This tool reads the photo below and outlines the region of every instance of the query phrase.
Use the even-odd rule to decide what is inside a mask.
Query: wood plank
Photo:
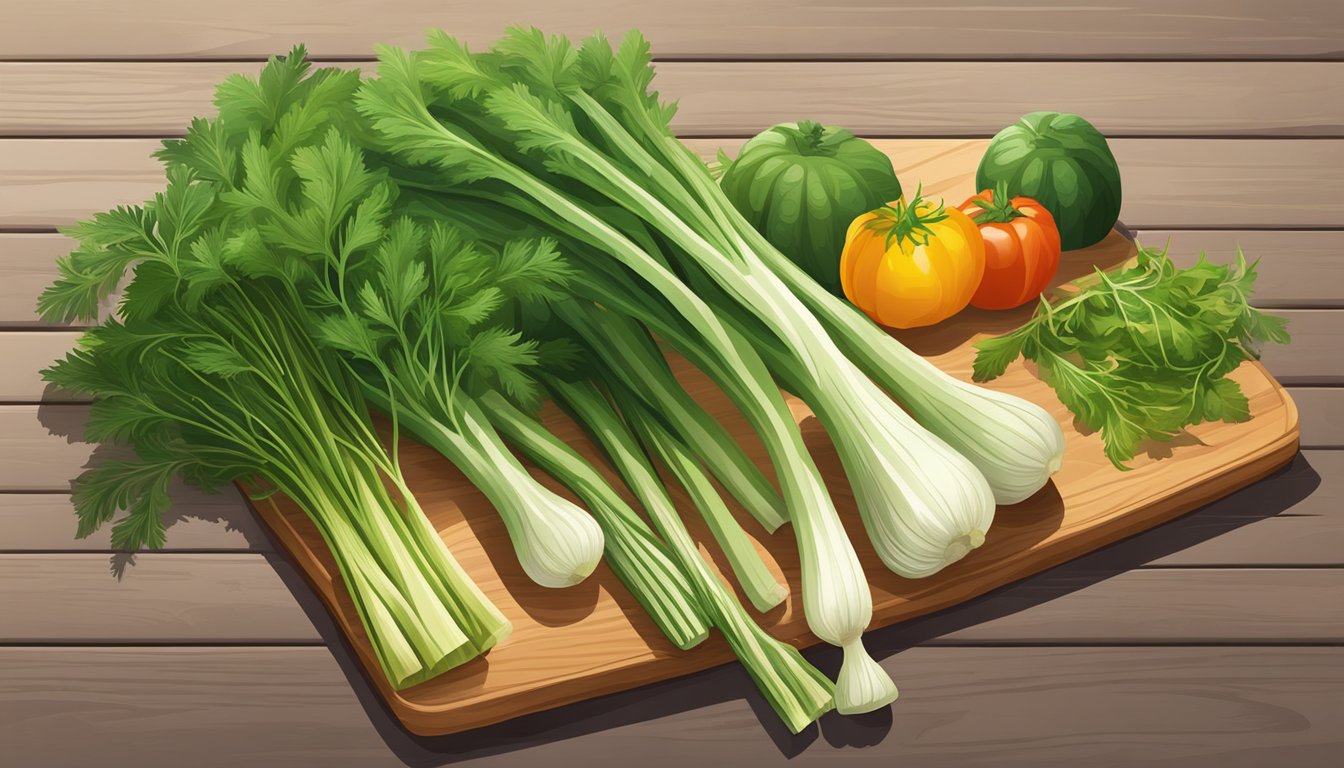
[[[1344,102],[1319,95],[1344,91],[1344,63],[1304,62],[661,62],[656,85],[665,98],[679,101],[674,127],[684,136],[749,136],[773,124],[806,117],[873,136],[991,136],[1020,116],[1026,104],[1083,114],[1108,137],[1163,136],[1299,136],[1336,137],[1344,135]],[[258,72],[259,62],[99,62],[0,62],[0,136],[164,136],[181,134],[194,116],[213,115],[213,86],[232,72]],[[948,94],[956,94],[956,109],[948,109]],[[371,72],[371,64],[351,64]]]
[[[188,486],[180,485],[172,490],[172,510],[167,521],[167,537],[164,551],[237,551],[265,552],[273,550],[269,539],[236,489],[231,487],[214,496]],[[83,539],[74,539],[76,519],[69,495],[59,493],[0,493],[0,551],[14,553],[29,551],[110,551],[110,528],[105,528]]]
[[[1161,0],[1081,1],[1062,6],[1017,2],[996,6],[991,14],[975,0],[952,0],[924,6],[868,0],[837,5],[816,0],[796,0],[783,7],[760,0],[727,4],[706,0],[689,0],[671,5],[598,0],[570,8],[529,0],[505,0],[484,5],[414,0],[399,2],[395,14],[370,1],[333,4],[307,0],[285,3],[239,0],[206,13],[191,4],[152,2],[152,11],[128,16],[96,0],[74,0],[57,4],[34,4],[0,30],[0,49],[8,59],[206,59],[264,57],[303,40],[315,54],[330,57],[368,56],[374,43],[419,44],[424,28],[444,27],[477,46],[496,40],[506,24],[533,24],[550,32],[584,36],[599,28],[616,37],[635,26],[651,38],[658,56],[682,58],[1004,59],[1101,58],[1340,58],[1344,19],[1333,0],[1285,0],[1270,6],[1240,4],[1232,8],[1217,0],[1193,0],[1176,7]]]
[[[371,724],[341,670],[326,648],[298,647],[236,648],[132,648],[0,648],[0,738],[8,755],[22,764],[57,768],[135,766],[236,766],[244,762],[258,766],[403,767]],[[1302,664],[1296,659],[1284,672]]]
[[[1098,566],[1103,561],[1142,562],[1155,567],[1288,566],[1344,566],[1344,451],[1304,450],[1289,467],[1243,490],[1177,520],[1089,557],[1088,562]]]
[[[1335,203],[1344,196],[1344,139],[1256,140],[1117,139],[1110,142],[1122,170],[1126,197],[1120,218],[1131,228],[1313,228],[1344,227],[1344,207]],[[151,156],[159,142],[147,139],[0,139],[0,229],[51,230],[116,205],[144,201],[162,187],[162,172]],[[987,143],[984,139],[887,139],[874,143],[892,156],[902,183],[912,189],[921,181],[926,193],[959,202],[974,193],[974,171]],[[735,152],[742,139],[691,139],[687,144],[709,154],[722,145]]]
[[[1253,228],[1344,227],[1344,207],[1335,203],[1344,192],[1344,141],[1284,140],[1153,140],[1152,145],[1140,139],[1110,142],[1126,187],[1121,220],[1137,228],[1182,228],[1201,227]],[[1321,200],[1321,194],[1334,200]]]
[[[1337,597],[1344,592],[1344,569],[1281,570],[1275,569],[1221,569],[1139,570],[1085,586],[1065,598],[1043,599],[1038,589],[1056,595],[1067,575],[1061,572],[1053,578],[1024,582],[995,597],[1001,610],[1018,601],[1030,606],[999,619],[952,632],[930,641],[934,644],[1033,642],[1065,643],[1106,642],[1123,637],[1125,642],[1196,643],[1215,638],[1222,643],[1337,642],[1344,639],[1344,602]],[[1090,575],[1079,568],[1071,576],[1086,584]],[[1251,612],[1240,613],[1236,606],[1254,607]]]
[[[41,320],[36,311],[37,296],[56,278],[56,259],[72,250],[73,241],[61,235],[46,233],[0,233],[0,327],[48,327],[52,325]]]
[[[1154,568],[1116,573],[1105,558],[1083,558],[938,614],[904,625],[906,641],[937,645],[997,644],[1344,643],[1344,604],[1334,598],[1344,587],[1344,568]],[[306,643],[337,642],[330,629],[314,630],[303,609],[319,610],[315,599],[285,564],[259,554],[141,552],[131,562],[122,554],[82,553],[0,553],[0,607],[7,620],[0,627],[0,645],[42,644]],[[503,685],[510,673],[498,669],[525,639],[517,632],[488,655],[489,664],[464,667],[484,687]],[[686,654],[658,641],[658,652],[685,663],[713,650],[715,663],[681,664],[680,675],[729,661],[718,638]],[[582,588],[546,593],[554,620],[567,615],[566,603],[609,600],[610,596],[584,598]],[[571,633],[590,628],[586,617],[555,627],[549,652],[532,643],[532,651],[553,654]],[[798,628],[772,614],[760,620],[776,634],[797,642]],[[603,592],[614,591],[622,603],[630,600],[604,567],[594,579]],[[879,590],[894,580],[869,563],[868,576]],[[516,705],[522,713],[576,700],[572,698]],[[497,556],[496,568],[516,571],[511,552]],[[676,675],[645,675],[640,685]],[[450,542],[455,555],[464,550]]]
[[[76,554],[0,554],[0,607],[6,620],[0,627],[0,644],[19,644],[104,642],[166,644],[200,642],[319,643],[321,639],[268,559],[258,554],[140,554],[131,563],[126,556],[80,553]]]
[[[1344,346],[1344,310],[1332,309],[1309,309],[1299,310],[1277,309],[1273,314],[1286,318],[1291,339],[1289,345],[1265,345],[1262,361],[1280,382],[1286,385],[1344,384],[1344,355],[1340,351]]]
[[[1301,448],[1344,448],[1344,387],[1295,387],[1289,391],[1302,416]]]
[[[88,462],[97,446],[83,441],[83,427],[88,415],[88,405],[49,404],[45,405],[0,405],[0,488],[0,492],[62,492],[70,490],[70,482]]]
[[[153,139],[90,141],[46,141],[0,140],[0,229],[50,230],[71,224],[96,212],[124,204],[141,203],[162,189],[164,177],[161,167],[150,155],[161,144]]]
[[[1237,231],[1203,230],[1192,231],[1148,230],[1136,234],[1140,243],[1157,247],[1169,242],[1171,257],[1183,267],[1194,263],[1201,249],[1206,250],[1210,259],[1221,263],[1235,260],[1235,248],[1240,244],[1247,259],[1261,259],[1257,269],[1259,275],[1252,304],[1268,308],[1344,308],[1344,260],[1338,257],[1344,250],[1344,231]],[[0,233],[0,328],[51,327],[39,318],[34,310],[37,295],[56,278],[56,259],[71,250],[75,241],[56,233]],[[108,309],[116,302],[109,300]]]
[[[681,765],[832,766],[843,761],[939,768],[1070,768],[1083,762],[1096,768],[1173,765],[1191,768],[1263,768],[1267,760],[1297,768],[1331,767],[1344,745],[1341,739],[1344,652],[1337,648],[1216,648],[915,648],[894,654],[883,663],[898,679],[903,695],[890,712],[859,718],[828,717],[795,738],[778,732],[744,674],[728,668],[449,738],[412,740],[364,697],[361,682],[351,691],[344,671],[324,648],[0,648],[0,740],[11,754],[51,768],[142,766],[233,767],[241,763],[330,768],[454,764],[478,768],[608,764],[600,755],[635,755],[650,768]]]
[[[1158,246],[1169,243],[1171,257],[1182,266],[1193,265],[1202,249],[1212,261],[1226,262],[1234,260],[1239,245],[1249,260],[1260,259],[1253,304],[1263,307],[1296,307],[1341,308],[1344,304],[1344,231],[1307,231],[1195,230],[1183,231],[1161,230],[1143,230],[1136,233],[1136,239],[1145,245]]]
[[[79,336],[79,331],[0,331],[0,353],[6,364],[0,367],[0,403],[89,401],[89,397],[73,394],[47,384],[42,378],[41,371],[73,349]]]

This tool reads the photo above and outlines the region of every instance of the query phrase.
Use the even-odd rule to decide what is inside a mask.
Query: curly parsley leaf
[[[1122,470],[1144,441],[1169,441],[1189,426],[1208,421],[1242,422],[1250,418],[1248,400],[1236,382],[1225,377],[1243,362],[1257,358],[1261,343],[1288,343],[1286,321],[1249,306],[1256,274],[1239,250],[1234,265],[1213,264],[1202,256],[1194,265],[1180,270],[1161,249],[1140,248],[1135,265],[1109,273],[1098,273],[1075,283],[1077,291],[1052,303],[1043,301],[1030,321],[1012,333],[980,342],[972,373],[976,382],[997,379],[1018,356],[1037,362],[1041,375],[1084,428],[1100,431],[1106,456]]]

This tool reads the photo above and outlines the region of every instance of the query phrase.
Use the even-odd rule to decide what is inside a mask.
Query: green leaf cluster
[[[1041,375],[1084,427],[1101,432],[1107,457],[1122,470],[1145,440],[1168,441],[1187,427],[1209,421],[1239,422],[1250,418],[1248,400],[1237,383],[1226,376],[1247,360],[1257,359],[1261,343],[1288,343],[1286,321],[1249,305],[1256,277],[1255,263],[1248,263],[1239,249],[1235,264],[1214,264],[1203,256],[1191,267],[1179,269],[1163,250],[1141,247],[1135,265],[1109,273],[1100,271],[1077,285],[1077,292],[1052,304],[1044,298],[1031,320],[1012,333],[980,342],[973,372],[976,382],[997,378],[1019,355],[1038,364]]]
[[[500,389],[514,401],[532,408],[539,403],[538,387],[529,370],[543,362],[543,342],[525,337],[510,324],[522,304],[551,301],[561,296],[571,271],[551,239],[513,239],[496,248],[466,239],[461,231],[439,220],[425,225],[403,216],[392,222],[382,243],[365,258],[343,270],[358,287],[351,302],[333,299],[320,311],[316,333],[325,344],[348,355],[367,384],[418,402],[437,402],[436,415],[444,417],[454,411],[451,400]]]
[[[316,308],[332,311],[354,305],[368,322],[391,328],[434,285],[415,265],[423,237],[411,222],[389,225],[396,189],[351,140],[360,132],[353,104],[359,73],[331,69],[311,70],[300,47],[286,57],[274,57],[257,78],[233,75],[217,89],[218,119],[195,121],[184,139],[168,141],[158,155],[166,165],[167,187],[150,201],[101,214],[70,230],[80,246],[59,264],[59,278],[42,296],[38,306],[47,319],[95,319],[104,298],[125,284],[117,314],[84,333],[78,348],[43,373],[58,386],[96,396],[86,434],[92,441],[130,444],[135,458],[97,462],[76,481],[73,495],[81,537],[114,520],[112,542],[123,549],[162,546],[169,479],[176,475],[209,490],[239,479],[267,494],[282,491],[303,509],[325,538],[390,683],[399,688],[421,681],[484,651],[508,631],[508,623],[469,580],[419,513],[395,459],[384,448],[347,359],[321,343]],[[435,232],[433,243],[446,252],[446,235]],[[508,362],[507,352],[491,347],[490,352]]]

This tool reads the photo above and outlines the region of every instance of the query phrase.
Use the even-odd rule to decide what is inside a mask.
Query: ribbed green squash
[[[721,180],[722,189],[740,213],[778,249],[829,290],[841,296],[839,264],[847,228],[855,217],[900,198],[902,190],[887,156],[867,142],[838,127],[807,121],[775,125],[748,141],[735,161],[729,164]]]
[[[976,177],[977,190],[994,189],[998,182],[1007,182],[1009,193],[1035,199],[1051,212],[1059,229],[1063,249],[1070,250],[1089,246],[1103,239],[1115,225],[1121,206],[1121,180],[1118,167],[1103,135],[1086,120],[1074,114],[1051,112],[1037,112],[1026,115],[994,136],[979,166]]]

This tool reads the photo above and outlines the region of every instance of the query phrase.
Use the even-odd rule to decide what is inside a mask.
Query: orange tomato
[[[926,201],[919,193],[907,204],[904,199],[857,217],[848,228],[840,266],[842,288],[849,300],[879,324],[897,329],[932,325],[951,316],[967,306],[981,280],[985,264],[984,242],[975,224],[963,212]]]
[[[983,279],[971,300],[971,305],[984,309],[1010,309],[1036,299],[1047,286],[1057,271],[1061,254],[1061,239],[1053,217],[1047,209],[1031,198],[1021,197],[1008,198],[1005,186],[1001,185],[996,193],[987,189],[964,203],[959,209],[977,223],[984,242],[986,264]]]

